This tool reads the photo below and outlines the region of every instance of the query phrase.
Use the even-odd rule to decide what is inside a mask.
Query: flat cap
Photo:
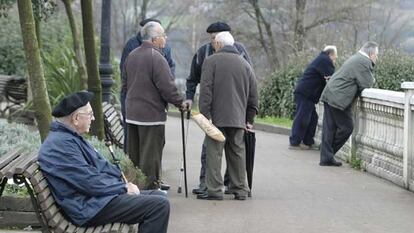
[[[157,19],[153,18],[149,18],[142,20],[139,24],[142,28],[146,23],[151,22],[156,22],[160,24],[161,24],[161,21]]]
[[[58,105],[54,108],[52,112],[52,116],[57,117],[62,117],[70,115],[72,113],[79,108],[85,106],[92,99],[93,95],[93,93],[85,91],[80,91],[69,95],[63,98]]]
[[[206,32],[209,33],[213,33],[218,32],[229,31],[230,33],[231,29],[230,26],[227,24],[223,22],[216,22],[212,24],[207,28]]]

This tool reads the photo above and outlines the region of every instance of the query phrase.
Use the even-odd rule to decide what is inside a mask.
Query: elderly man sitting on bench
[[[169,202],[162,191],[154,190],[141,192],[135,184],[123,182],[121,170],[103,158],[85,139],[82,134],[87,133],[94,118],[93,112],[89,101],[94,97],[92,93],[83,91],[72,94],[64,98],[54,109],[52,115],[57,119],[51,123],[50,133],[42,145],[40,150],[38,159],[40,167],[50,186],[53,196],[66,215],[77,226],[92,226],[118,222],[130,224],[139,223],[139,233],[145,233],[153,232],[162,233],[167,232],[170,208]]]

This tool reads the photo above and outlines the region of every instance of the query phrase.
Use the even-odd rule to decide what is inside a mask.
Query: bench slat
[[[26,155],[22,154],[19,154],[15,159],[11,161],[5,166],[0,170],[0,177],[6,177],[10,179],[13,175],[15,173],[14,170],[15,167],[26,158]],[[11,173],[11,177],[10,175]]]
[[[32,185],[36,185],[41,182],[44,178],[43,174],[39,171],[38,172],[34,174],[35,175],[29,178],[32,184]]]
[[[48,196],[46,200],[42,201],[39,200],[39,198],[38,198],[39,204],[41,208],[43,211],[48,209],[51,205],[55,204],[55,201],[52,195],[51,195],[49,196]]]
[[[123,233],[128,233],[130,229],[130,226],[126,224],[122,224],[122,227],[120,232]]]
[[[36,193],[40,193],[41,192],[46,188],[48,187],[48,184],[46,179],[44,179],[36,185],[33,185],[33,189],[34,189]]]
[[[59,208],[54,204],[52,205],[48,208],[49,209],[43,211],[46,218],[49,219],[53,218],[53,216],[54,216],[59,212]]]
[[[13,160],[21,154],[23,150],[23,148],[19,148],[17,149],[12,151],[6,154],[1,157],[0,165],[0,169],[4,168],[6,166]]]
[[[120,231],[121,227],[121,223],[114,223],[111,228],[110,231],[112,233],[118,233]]]
[[[101,226],[97,226],[93,232],[94,233],[100,233],[103,227],[102,224]]]
[[[33,176],[38,169],[39,171],[39,165],[36,163],[34,163],[28,167],[23,173],[23,175],[27,178],[29,178]]]
[[[104,233],[109,233],[111,229],[112,224],[105,224],[101,232]]]
[[[17,174],[21,174],[33,163],[37,161],[38,153],[38,151],[33,151],[35,152],[30,153],[24,161],[17,166],[16,165],[15,171]]]
[[[5,176],[9,178],[13,177],[14,174],[22,174],[25,169],[37,159],[37,152],[33,152],[29,154],[21,154],[17,159],[12,162],[14,162],[12,167],[11,167],[6,171]]]
[[[56,225],[58,226],[55,227],[55,233],[64,233],[66,229],[69,224],[69,222],[63,217],[60,223]]]

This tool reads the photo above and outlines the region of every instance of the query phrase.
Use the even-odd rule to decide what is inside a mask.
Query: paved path
[[[224,201],[212,201],[198,200],[190,192],[187,200],[183,194],[177,194],[180,164],[182,156],[181,137],[181,127],[179,119],[170,116],[166,128],[166,146],[164,152],[164,161],[163,165],[164,175],[168,183],[172,185],[172,190],[168,193],[171,201],[171,215],[168,233],[330,233],[409,233],[414,232],[414,193],[409,192],[389,182],[366,173],[354,170],[346,165],[340,168],[324,167],[318,166],[319,153],[315,151],[292,151],[287,149],[288,137],[284,135],[257,132],[257,151],[256,156],[253,189],[253,198],[243,201],[234,201],[232,195],[226,195]],[[189,191],[197,184],[200,165],[200,153],[202,141],[204,136],[198,126],[191,122],[189,130],[187,160]],[[8,231],[0,230],[0,232],[17,233],[16,231]]]
[[[178,195],[177,190],[182,153],[181,140],[181,126],[178,118],[170,117],[166,129],[166,142],[163,165],[164,175],[168,183],[172,185],[172,189],[169,193],[171,204],[171,215],[169,227],[169,233],[269,233],[277,232],[284,233],[340,233],[387,232],[398,233],[414,232],[414,193],[409,192],[389,182],[366,173],[354,170],[346,165],[340,168],[324,167],[318,166],[319,153],[315,151],[292,151],[287,149],[288,137],[284,135],[271,134],[257,131],[257,146],[253,186],[253,198],[243,201],[233,200],[233,195],[226,195],[224,201],[213,201],[197,200],[190,190],[197,184],[200,165],[200,153],[203,135],[200,129],[191,121],[189,130],[187,163],[189,191],[189,199],[184,198],[184,193]]]

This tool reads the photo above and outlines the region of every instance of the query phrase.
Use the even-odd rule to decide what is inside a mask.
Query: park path
[[[191,195],[191,189],[196,186],[200,167],[200,152],[204,135],[198,127],[192,121],[189,128],[187,162],[189,193],[189,198],[184,198],[184,192],[178,195],[177,190],[179,175],[179,169],[182,157],[181,130],[181,124],[179,118],[169,117],[166,127],[166,143],[163,160],[163,174],[166,180],[173,188],[168,192],[171,203],[171,215],[168,233],[271,233],[275,232],[286,233],[347,233],[378,232],[401,233],[414,232],[414,193],[405,190],[387,181],[363,172],[354,170],[347,165],[339,168],[335,167],[322,167],[318,166],[319,156],[319,151],[293,151],[288,149],[288,136],[268,133],[258,131],[253,187],[253,197],[245,201],[234,201],[232,195],[226,195],[224,201],[215,201],[197,200],[195,195]]]

